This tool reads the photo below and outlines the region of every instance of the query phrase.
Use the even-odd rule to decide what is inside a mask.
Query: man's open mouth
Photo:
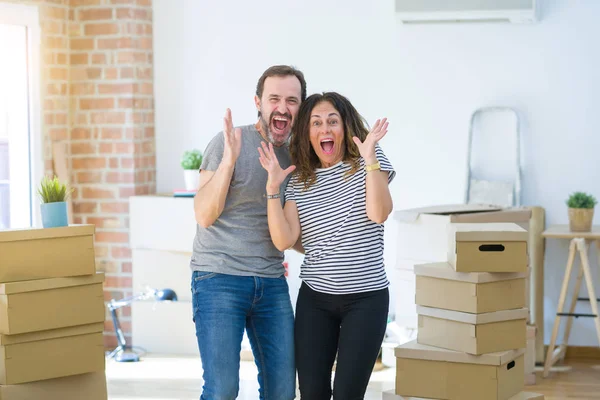
[[[272,121],[272,128],[279,134],[284,133],[287,129],[290,123],[290,119],[286,117],[282,116],[274,116],[271,121]]]

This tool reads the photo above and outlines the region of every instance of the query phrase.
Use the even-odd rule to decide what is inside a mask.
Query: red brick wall
[[[74,223],[95,223],[97,269],[106,272],[105,300],[132,295],[132,267],[129,235],[128,198],[132,195],[154,193],[156,187],[154,123],[152,27],[152,0],[23,0],[18,3],[39,5],[42,35],[41,48],[42,55],[41,88],[45,170],[52,173],[52,144],[55,140],[68,142],[68,162],[72,173]],[[131,340],[130,307],[121,308],[120,320],[128,340]],[[104,343],[109,347],[115,346],[116,342],[111,321],[107,318]]]
[[[96,224],[96,248],[98,268],[106,272],[105,293],[106,300],[132,295],[132,267],[129,234],[128,198],[132,195],[151,193],[155,191],[154,107],[153,97],[152,1],[128,0],[71,0],[69,14],[70,42],[69,46],[70,80],[70,151],[74,186],[76,190],[73,204],[75,222]],[[121,309],[120,322],[128,337],[131,329],[129,306]],[[115,345],[111,321],[107,318],[107,345]]]

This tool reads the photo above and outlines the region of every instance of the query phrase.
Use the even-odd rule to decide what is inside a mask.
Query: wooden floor
[[[109,394],[109,400],[199,400],[202,383],[202,369],[199,359],[194,357],[174,357],[155,355],[147,355],[138,363],[117,363],[111,360],[107,361],[107,374]],[[566,366],[556,366],[547,379],[542,378],[541,371],[536,372],[537,378],[536,385],[526,387],[527,391],[545,394],[545,400],[600,400],[600,360],[568,360]],[[394,388],[395,368],[384,368],[373,373],[365,400],[381,400],[381,392]],[[242,362],[240,373],[240,389],[239,400],[258,400],[256,377],[256,369],[253,362]]]
[[[536,367],[536,385],[527,388],[528,391],[540,393],[545,395],[545,400],[561,400],[565,399],[578,400],[589,400],[600,399],[600,360],[567,360],[564,365],[553,368],[548,378],[543,379],[541,369]]]

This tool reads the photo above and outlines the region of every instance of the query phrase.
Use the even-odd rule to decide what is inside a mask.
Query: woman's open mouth
[[[326,155],[330,155],[333,154],[334,144],[334,143],[333,139],[322,139],[320,142],[321,148]]]

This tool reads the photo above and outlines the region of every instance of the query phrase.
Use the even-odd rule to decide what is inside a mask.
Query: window
[[[39,181],[43,165],[41,154],[41,135],[39,135],[39,80],[39,62],[36,54],[39,54],[39,28],[37,7],[0,3],[0,84],[0,229],[15,228],[23,228],[37,225],[39,217],[35,204],[35,182]]]

